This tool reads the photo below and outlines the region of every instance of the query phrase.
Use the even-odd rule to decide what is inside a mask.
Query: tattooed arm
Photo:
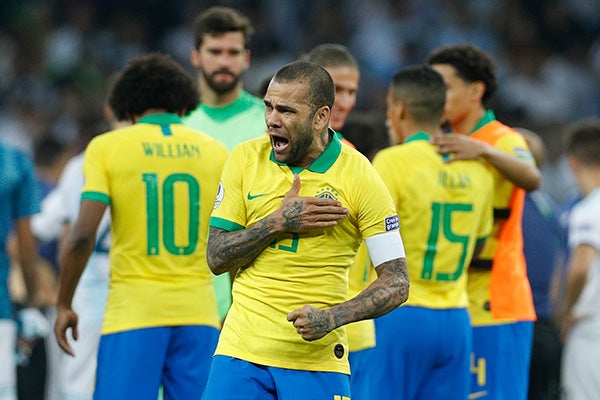
[[[298,197],[301,182],[299,176],[295,174],[293,186],[283,199],[280,208],[248,228],[242,230],[229,232],[221,229],[211,227],[208,241],[207,254],[207,260],[212,273],[220,274],[246,265],[256,257],[280,234],[286,232],[300,233],[314,229],[328,227],[336,225],[337,221],[346,217],[348,210],[335,200],[312,197]]]
[[[325,309],[321,309],[308,305],[290,313],[287,318],[294,326],[303,339],[310,341],[320,339],[333,330],[349,323],[378,317],[386,314],[394,309],[407,300],[409,288],[409,280],[405,257],[381,263],[376,269],[378,277],[375,281],[355,297],[341,304]]]

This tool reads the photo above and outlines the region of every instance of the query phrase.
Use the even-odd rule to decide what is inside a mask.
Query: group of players
[[[522,249],[521,219],[525,192],[539,188],[541,179],[524,137],[497,120],[486,106],[496,90],[494,63],[486,53],[471,45],[448,46],[432,51],[426,64],[402,68],[392,78],[387,97],[387,120],[394,145],[367,160],[343,135],[346,118],[355,105],[360,76],[358,64],[343,45],[322,44],[276,72],[261,100],[243,90],[241,78],[250,61],[251,24],[245,16],[227,7],[211,7],[196,18],[191,62],[198,71],[198,85],[169,57],[155,53],[134,58],[118,75],[106,103],[115,129],[93,139],[83,153],[71,160],[55,190],[43,201],[42,212],[32,216],[32,228],[39,238],[64,235],[55,335],[66,354],[60,365],[63,398],[143,398],[204,399],[526,399],[535,312]],[[23,177],[15,215],[26,282],[34,282],[33,237],[28,233],[29,217],[38,211]],[[579,130],[568,147],[581,165],[589,165],[587,153],[598,146],[598,126]],[[0,398],[12,398],[10,373],[0,385]],[[576,291],[565,315],[572,319],[579,295]],[[566,387],[576,397],[580,387]]]

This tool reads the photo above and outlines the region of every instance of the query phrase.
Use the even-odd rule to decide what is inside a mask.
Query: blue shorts
[[[311,399],[350,400],[350,383],[349,376],[341,373],[308,371],[285,369],[260,365],[231,357],[218,355],[214,357],[204,395],[202,400],[253,400],[257,399],[266,400],[300,400]]]
[[[469,359],[471,351],[472,333],[468,312],[465,308],[455,309],[434,309],[412,306],[402,306],[375,320],[376,334],[376,345],[371,367],[371,377],[372,399],[449,399],[467,399],[469,391]]]
[[[533,335],[533,322],[517,322],[505,324],[488,326],[478,326],[473,328],[473,353],[471,357],[471,394],[469,398],[478,399],[494,400],[498,399],[523,400],[527,398],[530,360]]]
[[[350,381],[351,386],[352,400],[370,400],[372,396],[371,391],[371,381],[370,374],[373,367],[372,360],[375,349],[373,348],[369,348],[354,352],[349,352],[348,358],[350,365],[351,372]]]
[[[189,326],[157,327],[132,330],[104,335],[100,339],[94,399],[102,400],[157,399],[160,384],[164,385],[164,399],[189,399],[198,398],[206,383],[213,355],[218,339],[219,332],[215,327],[193,325]]]

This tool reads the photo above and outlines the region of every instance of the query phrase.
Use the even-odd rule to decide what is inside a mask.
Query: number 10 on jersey
[[[161,184],[157,173],[146,173],[142,175],[142,179],[146,186],[146,210],[147,232],[147,254],[151,256],[159,254],[161,237],[165,250],[174,255],[189,255],[195,251],[198,240],[199,223],[200,189],[198,181],[191,175],[184,173],[176,173],[167,176]],[[176,243],[176,228],[185,229],[182,225],[185,221],[176,221],[176,209],[187,205],[188,209],[187,243]],[[186,185],[188,199],[178,199],[176,205],[175,199],[176,185]],[[160,216],[162,212],[162,225]],[[178,193],[184,192],[181,189]]]

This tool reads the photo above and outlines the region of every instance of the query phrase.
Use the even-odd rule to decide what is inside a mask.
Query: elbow
[[[523,189],[527,192],[531,192],[537,190],[541,187],[541,184],[542,180],[540,175],[539,174],[534,177],[534,178],[530,180],[529,185]]]
[[[535,169],[529,174],[527,179],[523,181],[521,186],[520,187],[526,191],[527,192],[531,192],[537,190],[541,187],[542,181],[542,176],[540,172],[537,168],[533,168]]]
[[[224,273],[228,271],[228,270],[224,262],[214,255],[214,251],[210,251],[210,247],[207,252],[207,263],[210,270],[214,275],[219,275]]]

